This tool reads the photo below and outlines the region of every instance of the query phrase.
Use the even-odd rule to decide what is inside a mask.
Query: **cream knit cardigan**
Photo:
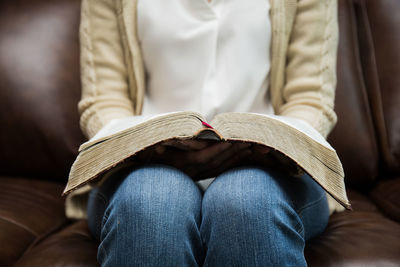
[[[270,0],[272,34],[270,84],[271,101],[276,114],[294,117],[305,120],[326,137],[336,123],[336,115],[333,109],[336,83],[336,62],[338,39],[337,0]],[[82,0],[80,31],[82,98],[78,106],[81,117],[80,122],[82,131],[90,138],[112,119],[136,115],[141,113],[146,85],[146,80],[140,46],[137,36],[136,15],[137,0]],[[86,216],[84,204],[70,196],[67,200],[67,216],[78,218]],[[334,200],[329,199],[331,212],[339,207]],[[90,189],[86,188],[75,193],[85,192]]]

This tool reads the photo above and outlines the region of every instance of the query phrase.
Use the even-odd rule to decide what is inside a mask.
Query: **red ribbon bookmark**
[[[206,126],[205,127],[213,129],[213,127],[211,125],[204,121],[202,121],[202,125]]]

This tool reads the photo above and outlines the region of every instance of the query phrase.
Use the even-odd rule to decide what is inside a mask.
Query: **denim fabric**
[[[162,165],[149,165],[138,168],[125,170],[115,174],[100,187],[93,190],[90,194],[88,212],[90,229],[94,236],[99,239],[98,259],[102,266],[306,266],[303,250],[305,241],[321,233],[327,225],[329,212],[324,190],[307,175],[300,177],[290,177],[275,170],[268,170],[257,167],[241,167],[227,171],[216,178],[204,193],[189,177],[180,171],[171,167]]]

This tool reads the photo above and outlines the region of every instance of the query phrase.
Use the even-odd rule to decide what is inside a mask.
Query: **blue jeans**
[[[324,191],[308,176],[304,174],[301,178],[287,177],[278,171],[264,169],[257,167],[243,167],[229,170],[217,177],[203,193],[192,179],[179,170],[163,165],[149,165],[134,169],[127,169],[119,173],[91,192],[88,206],[89,227],[94,236],[99,239],[98,261],[104,266],[306,266],[304,252],[305,241],[322,232],[326,226],[329,216],[328,207]]]

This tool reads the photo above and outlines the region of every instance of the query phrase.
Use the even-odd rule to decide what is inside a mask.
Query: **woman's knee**
[[[316,234],[312,230],[316,229],[316,225],[320,226],[318,229],[324,229],[329,216],[324,192],[309,176],[305,175],[302,177],[291,177],[283,173],[273,170],[268,170],[256,167],[246,167],[231,170],[225,173],[216,179],[210,186],[205,193],[203,200],[202,207],[203,217],[207,220],[214,220],[214,223],[223,222],[227,223],[234,218],[241,218],[242,223],[251,223],[263,220],[262,224],[271,229],[275,227],[284,228],[288,231],[296,232],[307,239]]]
[[[101,247],[108,249],[116,245],[121,246],[131,247],[137,261],[150,262],[159,258],[167,259],[179,255],[187,256],[192,244],[188,241],[189,236],[196,241],[193,247],[197,247],[200,242],[197,225],[200,225],[201,194],[196,185],[185,174],[171,167],[160,165],[149,165],[131,171],[123,180],[113,195],[104,215],[101,236]]]
[[[118,210],[118,212],[129,213],[133,213],[137,215],[151,215],[152,212],[156,213],[161,212],[178,212],[181,210],[195,210],[200,208],[201,198],[201,193],[193,181],[186,175],[182,172],[174,168],[163,165],[147,165],[133,170],[124,178],[111,198],[108,209]]]
[[[245,217],[250,218],[254,216],[259,216],[260,212],[267,211],[274,203],[279,202],[282,198],[280,190],[273,180],[274,179],[269,172],[261,168],[253,167],[245,167],[231,170],[219,176],[210,186],[205,193],[203,201],[203,211],[226,215],[245,215]]]
[[[304,240],[301,234],[301,224],[299,218],[288,203],[282,198],[279,187],[274,180],[273,174],[261,168],[253,167],[246,167],[232,170],[225,173],[216,179],[210,186],[205,193],[202,206],[203,217],[201,227],[202,238],[207,243],[208,249],[220,258],[226,255],[234,255],[227,260],[238,262],[242,261],[241,253],[252,256],[249,260],[249,265],[254,265],[258,262],[262,262],[268,265],[275,265],[271,262],[279,262],[279,258],[275,260],[275,256],[283,257],[290,256],[280,251],[288,244],[298,253],[295,255],[302,255],[302,248]],[[211,257],[207,260],[213,261],[216,257]],[[253,241],[252,246],[246,245]],[[273,247],[278,251],[272,251]]]

